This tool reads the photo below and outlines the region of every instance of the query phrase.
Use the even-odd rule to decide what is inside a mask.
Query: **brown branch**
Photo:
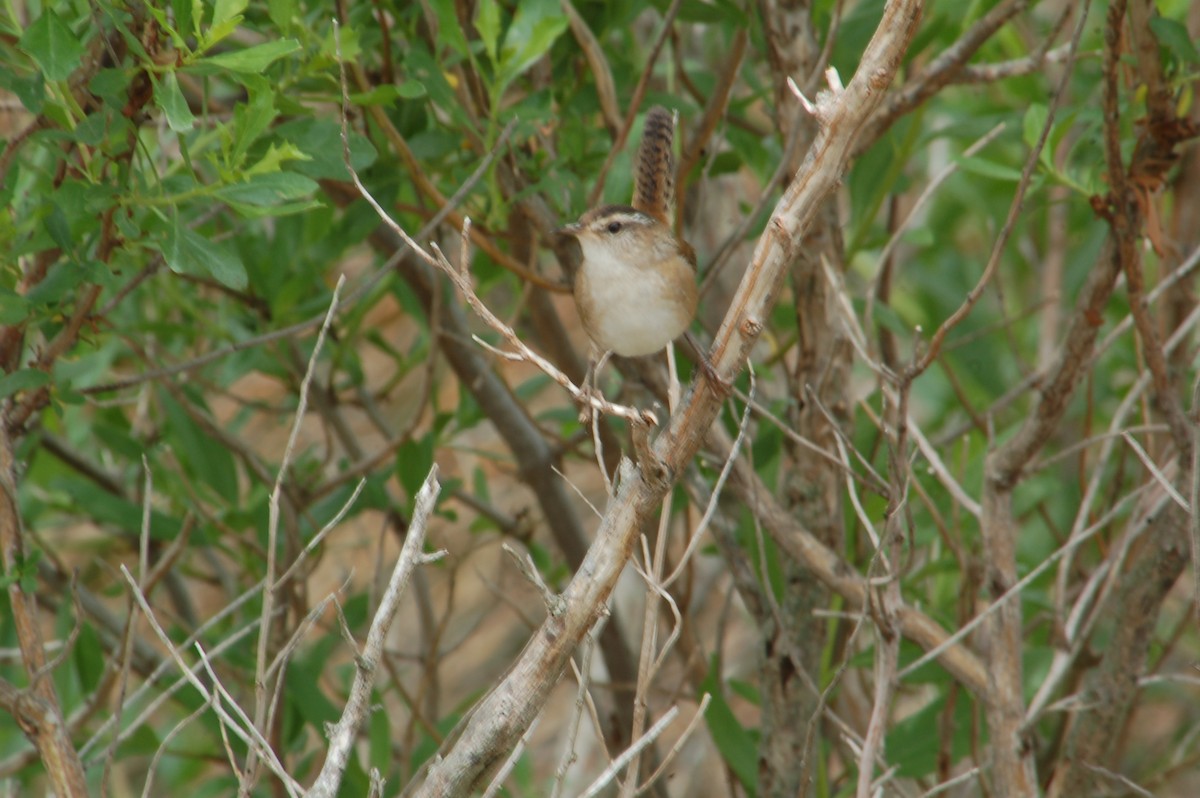
[[[1113,180],[1113,196],[1117,202],[1137,202],[1143,219],[1157,219],[1158,211],[1153,205],[1152,193],[1161,182],[1168,165],[1174,161],[1173,152],[1180,126],[1161,68],[1158,40],[1148,22],[1154,8],[1144,0],[1135,0],[1130,8],[1130,38],[1135,49],[1138,74],[1147,87],[1146,103],[1149,116],[1147,135],[1140,140],[1131,165],[1131,185],[1122,180]],[[1147,368],[1152,376],[1155,402],[1164,414],[1185,463],[1191,460],[1191,428],[1168,373],[1168,365],[1162,348],[1157,323],[1151,318],[1145,298],[1145,281],[1138,247],[1130,245],[1123,265],[1129,293],[1131,314],[1141,342]],[[1114,165],[1120,167],[1119,152],[1108,154],[1110,175]],[[1137,195],[1122,199],[1125,191],[1137,191]],[[1130,227],[1140,218],[1131,211]],[[1135,229],[1130,234],[1141,232]]]
[[[570,0],[561,0],[560,4],[567,17],[569,26],[587,61],[593,78],[602,114],[609,136],[615,139],[622,128],[622,123],[615,84],[610,66],[601,45],[595,35]]]
[[[512,453],[524,482],[536,496],[543,515],[568,563],[576,570],[582,567],[589,543],[572,501],[555,467],[558,455],[545,439],[537,425],[511,391],[474,345],[462,306],[434,287],[438,277],[432,264],[442,267],[445,261],[413,248],[411,240],[383,214],[386,224],[373,232],[370,239],[375,247],[388,254],[401,253],[397,261],[398,272],[408,282],[428,315],[433,315],[433,302],[440,302],[442,333],[438,340],[449,365],[495,427]],[[636,665],[626,642],[627,638],[618,615],[614,615],[600,634],[605,663],[613,680],[619,683],[633,683],[636,677]],[[614,709],[623,727],[628,728],[631,718],[628,705],[616,701]],[[447,272],[462,287],[470,288],[465,274],[452,274]],[[358,178],[349,165],[348,149],[343,128],[344,159],[353,177]],[[343,201],[349,203],[351,197],[339,197]]]
[[[1069,45],[1050,50],[1043,47],[1027,56],[1006,61],[987,64],[966,65],[950,83],[958,85],[992,83],[1040,72],[1048,64],[1053,64],[1065,61],[1070,50]],[[1072,8],[1067,6],[1068,13]],[[1047,44],[1052,40],[1047,39]]]
[[[1172,96],[1170,85],[1163,73],[1159,42],[1151,27],[1151,21],[1158,13],[1152,0],[1134,0],[1129,7],[1129,37],[1135,56],[1135,63],[1138,77],[1146,89],[1145,101],[1150,123],[1153,127],[1176,122],[1176,106]]]
[[[881,563],[885,571],[886,583],[876,597],[878,606],[872,605],[877,641],[875,653],[874,688],[870,717],[858,763],[857,798],[868,798],[872,795],[873,769],[876,757],[880,754],[897,686],[901,636],[896,624],[897,617],[902,608],[901,581],[905,543],[904,522],[908,512],[908,484],[912,477],[908,463],[908,385],[900,384],[893,397],[885,395],[889,434],[888,460],[889,486],[884,531],[872,563]]]
[[[987,457],[982,502],[982,533],[987,570],[984,583],[994,600],[1009,594],[1018,580],[1016,557],[1018,526],[1013,516],[1012,494],[1022,468],[1046,440],[1061,418],[1095,342],[1103,308],[1114,287],[1121,266],[1115,243],[1090,274],[1082,291],[1058,362],[1044,385],[1041,401],[1016,435]],[[1037,783],[1031,745],[1023,740],[1024,709],[1022,655],[1023,632],[1020,600],[1006,600],[984,620],[983,651],[991,664],[986,712],[991,742],[993,787],[1001,796],[1036,796]],[[1073,46],[1077,43],[1088,8],[1081,9]]]
[[[26,555],[23,525],[19,508],[13,442],[8,425],[0,423],[0,565],[9,579],[7,594],[24,669],[31,682],[26,692],[0,682],[0,704],[14,717],[19,727],[37,749],[50,781],[58,795],[84,798],[89,793],[79,757],[70,739],[52,673],[48,673],[36,595],[23,587],[34,576],[26,571],[32,566]]]
[[[840,458],[813,458],[797,439],[809,441],[822,450],[834,450],[843,424],[851,353],[838,324],[829,322],[836,305],[828,300],[835,289],[823,273],[823,266],[840,275],[846,263],[837,200],[829,199],[823,205],[787,265],[797,343],[781,371],[786,377],[788,430],[780,486],[785,509],[821,542],[837,550],[843,535],[843,472],[847,467]],[[760,789],[765,796],[807,796],[813,794],[812,740],[827,694],[818,687],[822,679],[822,653],[829,637],[843,631],[816,614],[830,603],[830,591],[804,559],[782,557],[779,596],[771,589],[767,595],[773,614],[772,624],[759,627],[759,646],[764,653],[757,673],[761,689],[761,734],[758,753]],[[759,3],[775,107],[773,123],[787,145],[778,167],[786,178],[794,174],[818,129],[815,119],[794,103],[790,82],[804,80],[803,91],[812,94],[821,87],[840,16],[838,8],[822,48],[811,4],[763,0]],[[876,760],[875,752],[867,752],[867,772]],[[769,184],[763,188],[765,201],[774,194]],[[711,268],[706,284],[717,270]],[[746,221],[762,218],[756,213]],[[833,407],[838,416],[825,412]]]
[[[735,464],[731,485],[739,498],[761,521],[777,545],[791,557],[807,566],[823,584],[846,600],[851,610],[858,611],[870,606],[873,591],[865,579],[848,563],[801,525],[799,521],[776,500],[772,491],[751,468],[740,462]],[[987,694],[987,672],[982,661],[963,645],[955,644],[946,647],[937,654],[938,662],[981,701]],[[937,622],[913,607],[901,604],[896,610],[896,623],[900,633],[928,651],[944,646],[950,636]],[[708,437],[708,445],[719,455],[729,447],[728,436],[719,428],[713,428]]]
[[[91,108],[94,103],[90,88],[91,79],[106,63],[120,64],[127,52],[125,38],[114,28],[92,36],[81,66],[70,76],[68,84],[75,103],[80,108]],[[80,295],[67,322],[38,356],[32,367],[48,373],[58,358],[77,343],[82,327],[92,319],[92,312],[101,292],[100,286],[88,285],[80,288]],[[32,416],[50,402],[51,387],[46,385],[28,392],[8,408],[0,422],[13,431],[21,431]],[[117,209],[114,204],[104,212],[101,221],[101,233],[96,255],[98,261],[109,265],[113,254],[122,242],[113,220]],[[23,334],[23,322],[0,329],[0,366],[6,369],[14,367],[19,361]],[[145,79],[145,74],[139,71],[131,84],[129,102],[123,112],[132,119],[140,118],[143,106],[150,101],[150,94],[137,92],[138,79]],[[4,183],[6,170],[24,139],[19,135],[0,156],[0,184]],[[51,260],[43,252],[36,276],[21,287],[26,291],[44,278]],[[130,145],[117,160],[127,162],[136,150],[132,143],[136,136],[136,125],[127,135]],[[132,12],[132,28],[146,23],[146,16],[140,8]],[[39,121],[29,128],[41,126]]]
[[[383,132],[395,154],[399,157],[418,191],[440,209],[449,209],[445,215],[445,221],[455,229],[462,229],[464,217],[428,177],[404,137],[391,121],[382,105],[370,105],[364,109],[372,120]],[[569,294],[569,288],[531,271],[500,248],[489,234],[473,225],[470,229],[471,242],[485,252],[499,265],[528,282],[553,292]],[[347,65],[354,76],[356,85],[361,92],[368,92],[374,88],[361,64],[354,62]]]
[[[217,349],[178,364],[149,370],[133,376],[81,389],[84,395],[95,395],[119,391],[151,381],[164,380],[169,377],[195,370],[233,354],[276,341],[288,339],[318,327],[323,323],[326,314],[322,312],[295,324]],[[414,237],[419,241],[424,240],[434,232],[482,178],[511,133],[513,127],[511,122],[500,135],[497,141],[497,147],[487,153],[471,175],[423,226]],[[340,312],[350,307],[376,287],[389,272],[382,270],[350,291],[339,301],[336,312]],[[328,195],[335,202],[344,205],[357,196],[345,190],[343,183],[324,183]],[[408,246],[400,241],[399,248],[389,251],[393,257],[399,257]]]

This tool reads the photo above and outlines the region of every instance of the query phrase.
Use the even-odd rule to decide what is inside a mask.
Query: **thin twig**
[[[640,795],[648,791],[661,776],[665,774],[676,756],[693,733],[704,716],[711,699],[711,694],[706,692],[702,697],[699,705],[692,719],[673,746],[664,757],[662,762],[655,771],[638,789],[636,794]]]
[[[184,660],[178,647],[174,645],[156,617],[146,598],[138,586],[136,580],[123,563],[120,570],[147,620],[185,678],[206,701],[213,701],[213,709],[223,725],[227,726],[247,746],[257,759],[263,761],[278,778],[290,795],[299,798],[303,793],[302,788],[288,773],[276,756],[270,745],[247,718],[245,729],[227,712],[219,701],[214,701],[214,695]]]
[[[640,737],[605,769],[581,795],[580,798],[594,798],[615,776],[622,769],[647,746],[655,740],[675,718],[679,711],[677,707],[671,707],[645,734]]]
[[[556,770],[554,784],[550,798],[560,798],[569,768],[577,759],[575,746],[584,711],[590,699],[588,688],[590,679],[592,655],[596,648],[599,630],[606,621],[608,616],[601,615],[595,627],[588,634],[582,647],[579,667],[575,670],[578,683],[575,704],[564,746],[563,755]],[[598,737],[603,741],[603,733]]]
[[[255,727],[265,731],[268,711],[266,670],[275,598],[274,586],[278,545],[277,539],[279,522],[280,498],[307,407],[309,387],[315,373],[317,362],[336,309],[338,297],[346,279],[342,274],[336,283],[326,315],[317,337],[307,370],[299,389],[298,403],[289,435],[268,504],[268,521],[265,583],[267,587],[263,592],[259,636],[257,648],[255,688],[256,697],[255,710]]]

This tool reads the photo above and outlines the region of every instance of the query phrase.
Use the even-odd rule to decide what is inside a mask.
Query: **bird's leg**
[[[588,365],[583,382],[580,386],[580,392],[578,400],[580,404],[580,423],[586,425],[590,424],[594,410],[591,401],[591,397],[604,398],[598,386],[599,374],[611,355],[611,350],[607,350],[597,359],[598,349],[593,345],[589,351]]]

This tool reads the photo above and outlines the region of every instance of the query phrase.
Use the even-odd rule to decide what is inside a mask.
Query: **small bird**
[[[667,224],[631,206],[610,205],[587,212],[578,222],[561,228],[563,233],[573,236],[581,247],[582,261],[575,278],[574,296],[585,331],[598,347],[629,358],[657,353],[685,331],[694,317],[698,299],[694,253],[689,245],[677,239]]]
[[[685,333],[696,312],[698,297],[695,250],[675,235],[669,223],[674,199],[673,114],[659,105],[648,110],[642,140],[635,163],[635,191],[632,205],[609,205],[586,212],[578,221],[560,228],[558,233],[573,237],[579,244],[583,258],[575,277],[573,293],[585,331],[598,348],[631,358],[654,354]],[[724,382],[701,354],[703,370],[721,386]]]

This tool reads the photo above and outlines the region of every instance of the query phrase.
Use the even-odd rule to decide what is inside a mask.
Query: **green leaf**
[[[1200,55],[1193,40],[1186,27],[1178,21],[1155,15],[1150,18],[1149,23],[1150,27],[1160,44],[1164,46],[1180,61],[1193,64],[1200,62]]]
[[[425,86],[420,81],[412,80],[406,80],[397,87],[399,97],[403,99],[415,99],[426,96],[427,90]]]
[[[180,88],[176,74],[169,72],[155,83],[155,103],[163,112],[171,129],[176,132],[188,132],[194,127],[195,119]]]
[[[280,172],[284,163],[291,161],[298,161],[302,162],[313,160],[310,156],[288,141],[282,144],[272,144],[262,158],[244,171],[247,177],[259,174],[268,174]]]
[[[34,306],[50,306],[58,303],[68,296],[83,283],[88,281],[89,271],[81,264],[73,261],[59,260],[51,268],[45,277],[26,295],[26,299]]]
[[[27,298],[20,295],[7,288],[0,288],[0,324],[7,325],[19,324],[26,319],[31,308],[31,303]]]
[[[677,18],[678,21],[696,22],[717,25],[722,25],[728,28],[735,28],[745,26],[746,12],[736,5],[730,4],[713,3],[699,0],[691,0],[691,2],[682,2]]]
[[[350,95],[351,102],[357,106],[386,105],[393,103],[397,99],[415,99],[426,96],[427,91],[423,83],[415,80],[407,80],[398,85],[388,84],[375,87],[367,92],[356,93]]]
[[[198,52],[206,52],[233,33],[241,24],[242,18],[240,16],[227,20],[222,24],[213,26],[203,32],[199,39]]]
[[[104,674],[107,655],[98,635],[92,625],[85,623],[80,626],[80,632],[73,649],[71,653],[82,688],[89,693],[93,693],[99,685]]]
[[[53,194],[53,203],[62,209],[70,223],[73,236],[79,241],[89,231],[99,230],[99,218],[118,201],[116,184],[109,182],[102,184],[90,183],[67,177]]]
[[[561,12],[559,4],[550,0],[537,0],[518,4],[513,20],[506,33],[500,56],[501,69],[500,84],[505,85],[522,73],[547,52],[556,40],[567,28],[567,19]]]
[[[937,759],[942,744],[941,727],[945,710],[945,697],[939,696],[921,709],[899,722],[887,733],[885,746],[889,761],[898,764],[900,775],[905,778],[919,778],[933,775],[937,766]],[[969,696],[963,694],[955,702],[952,721],[954,732],[950,736],[950,749],[951,763],[955,763],[970,753],[972,736],[968,732],[973,726],[972,702]]]
[[[301,175],[289,172],[275,172],[277,173],[255,175],[245,182],[223,186],[216,191],[216,197],[226,201],[261,206],[270,206],[287,201],[308,197],[315,193],[319,186],[315,181]]]
[[[45,81],[41,73],[29,70],[27,75],[23,76],[7,69],[0,69],[0,86],[16,95],[25,109],[34,114],[40,114],[44,108],[45,100]]]
[[[159,400],[165,413],[167,422],[163,428],[163,432],[175,455],[191,477],[212,489],[215,495],[219,496],[232,506],[236,505],[238,497],[237,470],[232,453],[215,437],[207,432],[195,422],[180,403],[166,390],[159,392]],[[206,411],[203,400],[199,395],[191,396],[193,404]]]
[[[500,33],[500,17],[499,6],[496,0],[481,0],[477,8],[475,20],[476,29],[492,62],[497,63],[497,49]]]
[[[754,684],[740,680],[734,679],[730,679],[728,682],[729,687],[734,693],[755,706],[761,706],[761,694]]]
[[[366,92],[354,93],[350,95],[350,101],[353,105],[361,107],[379,105],[391,105],[400,95],[399,87],[391,84],[377,86]]]
[[[956,159],[960,165],[963,171],[981,176],[1004,181],[1019,182],[1021,175],[1021,171],[1012,167],[977,157],[971,157],[965,158],[961,157]]]
[[[20,582],[23,592],[32,593],[37,590],[37,564],[42,558],[42,549],[27,549],[23,556],[18,552],[16,560],[9,570],[0,574],[0,588],[7,590],[11,585]]]
[[[113,494],[88,479],[69,474],[51,481],[48,487],[72,513],[84,512],[93,523],[110,524],[129,534],[139,534],[143,523],[143,509],[141,505]],[[174,538],[179,528],[178,520],[167,514],[152,509],[150,524],[150,536],[156,540],[169,540]]]
[[[410,499],[415,497],[427,475],[434,459],[434,434],[430,432],[417,439],[411,439],[399,448],[396,455],[395,468],[397,477]]]
[[[202,8],[197,8],[198,0],[171,0],[171,7],[176,27],[176,33],[186,36],[190,33],[194,34],[199,32],[199,25]]]
[[[108,135],[117,130],[132,130],[132,127],[126,127],[128,119],[124,117],[117,118],[117,115],[102,110],[90,114],[76,126],[73,135],[75,141],[90,147],[99,147]]]
[[[700,686],[700,690],[709,694],[711,699],[705,718],[715,745],[725,761],[749,795],[755,795],[757,786],[757,744],[752,734],[742,726],[725,700],[722,688],[717,677],[718,660],[714,657],[708,673]]]
[[[290,25],[296,13],[296,0],[268,0],[268,14],[273,23],[280,29],[287,29]]]
[[[447,46],[458,55],[465,57],[469,53],[468,45],[455,9],[455,0],[432,0],[430,4],[434,11],[438,22],[437,43],[442,46]]]
[[[321,57],[337,62],[339,49],[342,61],[349,62],[358,59],[362,52],[359,30],[351,24],[347,24],[338,28],[336,41],[334,37],[334,30],[330,28],[321,45],[319,53]]]
[[[89,90],[94,94],[103,99],[111,106],[120,108],[126,100],[129,87],[130,79],[124,70],[115,68],[100,69],[88,84]]]
[[[42,70],[48,80],[55,81],[67,79],[78,66],[85,48],[66,23],[52,10],[52,9],[48,8],[26,29],[19,42],[20,49],[30,55]]]
[[[65,253],[70,254],[74,248],[74,243],[71,236],[70,224],[62,208],[58,204],[53,204],[50,212],[44,220],[45,228],[57,246]]]
[[[270,126],[278,114],[275,104],[275,94],[264,80],[262,84],[250,89],[248,102],[239,104],[235,109],[234,120],[235,141],[230,160],[234,167],[240,166],[247,150]]]
[[[299,42],[294,39],[282,39],[206,58],[193,64],[193,68],[207,67],[198,71],[209,72],[223,69],[246,74],[259,74],[276,60],[301,49]]]
[[[237,290],[245,289],[248,280],[244,265],[230,247],[223,243],[212,241],[187,228],[176,213],[168,228],[165,242],[157,246],[170,269],[180,274],[204,277],[211,277],[224,285]]]
[[[217,27],[229,21],[242,14],[248,5],[248,0],[216,0],[213,11],[212,26]]]
[[[1048,118],[1048,108],[1042,103],[1033,103],[1028,108],[1023,119],[1023,138],[1026,145],[1032,148],[1037,144]]]
[[[391,722],[387,712],[370,712],[367,723],[368,758],[372,767],[381,773],[387,773],[392,764],[393,756],[392,744],[394,736]],[[372,698],[373,702],[379,699]]]
[[[349,175],[344,164],[340,128],[338,124],[330,120],[298,119],[276,127],[273,132],[277,137],[285,142],[289,152],[302,154],[306,159],[293,165],[292,169],[314,179],[348,179]],[[357,133],[350,133],[351,162],[357,170],[363,170],[375,161],[377,152],[369,140]]]
[[[33,390],[43,387],[51,382],[51,376],[43,370],[25,368],[0,376],[0,399],[6,398],[18,392]]]

